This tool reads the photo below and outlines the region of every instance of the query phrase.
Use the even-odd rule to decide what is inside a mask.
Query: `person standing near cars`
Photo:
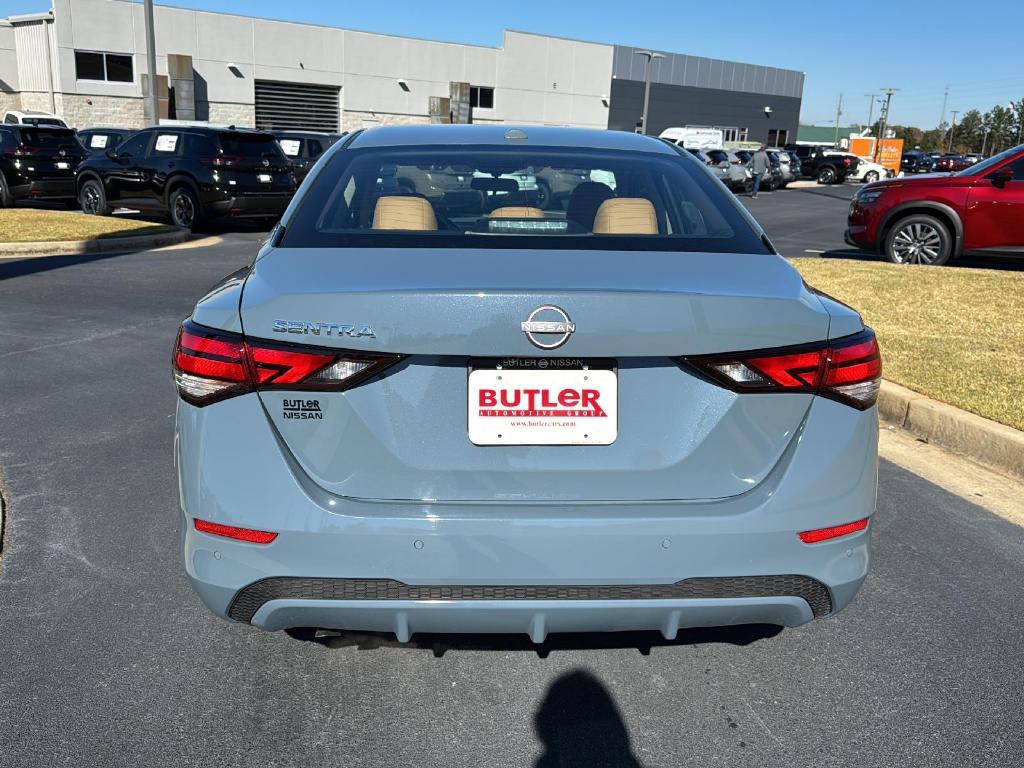
[[[762,176],[770,169],[770,161],[766,151],[766,146],[762,145],[754,153],[751,157],[749,164],[752,172],[753,181],[751,197],[757,198]]]

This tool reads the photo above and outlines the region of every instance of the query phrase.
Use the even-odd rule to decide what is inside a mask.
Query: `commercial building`
[[[176,8],[158,5],[155,10],[157,82],[162,117],[261,127],[287,127],[339,131],[383,124],[463,120],[635,130],[642,112],[646,60],[632,48],[505,30],[500,48],[458,44]],[[142,127],[146,122],[148,83],[143,4],[121,0],[54,0],[50,12],[0,19],[0,109],[36,109],[55,112],[79,128],[99,125]],[[652,61],[649,134],[674,125],[723,128],[727,140],[748,140],[782,144],[796,135],[803,85],[802,72],[675,54]]]

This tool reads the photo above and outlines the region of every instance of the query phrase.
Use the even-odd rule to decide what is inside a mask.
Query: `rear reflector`
[[[305,391],[314,390],[342,391],[388,368],[403,358],[399,355],[309,347],[244,338],[240,335],[211,329],[186,321],[179,331],[173,356],[174,379],[180,396],[188,403],[201,406],[251,391],[277,389]]]
[[[279,535],[275,532],[271,532],[237,527],[215,523],[195,518],[194,525],[197,531],[247,542],[259,544],[268,544],[274,541]]]
[[[861,520],[841,525],[801,532],[797,535],[803,543],[811,544],[847,535],[865,530],[868,526],[869,520],[866,518]]]
[[[881,380],[881,360],[875,335],[869,327],[860,333],[831,341],[793,347],[683,358],[683,362],[698,369],[734,391],[741,392],[806,392],[830,398],[863,410],[868,408],[876,402]]]

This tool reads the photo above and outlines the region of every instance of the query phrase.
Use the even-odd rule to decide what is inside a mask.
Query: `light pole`
[[[639,50],[634,53],[646,57],[645,72],[645,86],[643,104],[643,109],[641,127],[641,134],[646,135],[648,124],[648,114],[652,63],[654,59],[664,59],[666,55],[659,53],[646,50]]]
[[[948,144],[947,153],[951,153],[955,130],[956,124],[956,118],[959,113],[960,112],[956,110],[952,110],[952,119]]]
[[[159,95],[157,85],[153,0],[145,0],[144,7],[145,26],[147,45],[147,64],[149,72],[149,96],[152,124],[159,125]]]
[[[893,88],[882,88],[881,90],[886,97],[880,116],[880,126],[879,135],[875,143],[875,150],[872,155],[872,159],[876,162],[881,162],[882,150],[882,143],[885,139],[885,135],[888,123],[892,97],[899,89]]]

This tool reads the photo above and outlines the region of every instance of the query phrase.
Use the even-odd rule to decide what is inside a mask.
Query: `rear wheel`
[[[830,166],[824,166],[818,170],[817,179],[817,183],[822,184],[832,184],[836,182],[837,176],[835,169]]]
[[[88,179],[82,186],[79,193],[78,201],[82,211],[87,214],[92,215],[109,215],[111,210],[105,199],[105,195],[101,184],[98,180],[92,179]]]
[[[547,183],[538,181],[536,197],[536,206],[544,211],[551,205],[552,197],[550,188]]]
[[[200,210],[198,201],[194,193],[187,187],[181,186],[174,189],[171,193],[168,201],[170,217],[173,224],[179,227],[191,229],[200,221]]]
[[[864,177],[865,182],[869,183],[873,183],[879,180],[879,173],[876,171],[868,171]]]
[[[899,264],[919,264],[937,266],[948,262],[952,253],[952,239],[947,227],[938,218],[918,213],[900,220],[892,226],[885,239],[885,254],[891,262]]]

